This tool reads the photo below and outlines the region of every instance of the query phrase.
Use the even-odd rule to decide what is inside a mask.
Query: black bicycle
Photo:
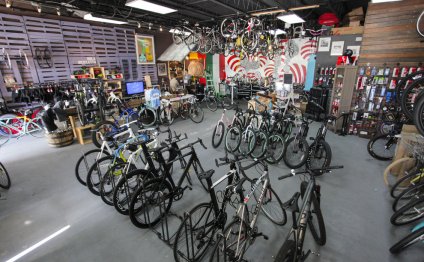
[[[0,187],[4,189],[9,189],[11,185],[11,181],[8,173],[6,169],[2,163],[0,161]]]
[[[194,144],[200,144],[204,149],[208,149],[203,143],[201,139],[200,139],[183,147],[179,150],[190,149],[190,152],[183,155],[168,162],[162,157],[162,151],[168,149],[167,145],[154,149],[157,154],[158,162],[164,167],[159,177],[153,178],[150,176],[148,180],[143,180],[141,184],[132,196],[129,206],[129,215],[131,220],[134,225],[140,228],[146,228],[154,226],[169,212],[173,201],[177,201],[182,198],[186,189],[192,189],[190,185],[183,186],[183,182],[190,177],[190,169],[193,168],[201,184],[206,191],[207,189],[206,184],[199,178],[205,174],[194,148]],[[189,160],[181,177],[176,184],[169,171],[171,165],[175,162],[187,156],[190,156]]]
[[[324,173],[329,172],[334,169],[344,168],[342,166],[331,166],[324,169],[318,169],[302,171],[298,172],[292,171],[292,173],[278,178],[280,180],[296,175],[307,174],[310,178],[308,182],[304,181],[301,183],[300,192],[296,192],[290,200],[284,204],[285,206],[292,209],[293,226],[285,241],[278,252],[274,261],[277,262],[289,262],[305,261],[311,252],[309,249],[305,254],[303,249],[303,245],[307,228],[308,226],[317,244],[323,246],[326,242],[326,232],[323,218],[320,207],[320,186],[316,184],[315,177]],[[299,198],[302,197],[303,201],[301,208],[299,208]]]

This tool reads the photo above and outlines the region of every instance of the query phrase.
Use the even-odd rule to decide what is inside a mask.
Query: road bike
[[[305,254],[303,247],[307,228],[309,227],[311,234],[318,245],[323,246],[326,242],[326,233],[324,221],[320,207],[320,186],[316,184],[315,176],[329,172],[334,169],[339,169],[344,167],[342,166],[330,166],[323,169],[317,169],[313,170],[307,169],[304,171],[293,171],[287,175],[279,177],[278,181],[293,176],[305,174],[309,176],[309,182],[303,181],[300,186],[300,192],[296,192],[291,199],[284,204],[285,207],[292,210],[293,225],[286,239],[279,250],[275,258],[274,262],[290,262],[305,261],[312,251],[308,250]],[[299,198],[304,199],[300,209],[299,207]]]
[[[224,109],[220,119],[217,123],[212,134],[212,146],[215,148],[219,147],[224,137],[226,128],[229,129],[233,126],[237,126],[236,125],[241,127],[243,124],[242,125],[243,120],[241,120],[241,118],[243,114],[241,109],[236,106],[235,111],[236,111],[231,121],[227,118],[226,113],[227,111],[228,110]]]
[[[42,117],[38,116],[34,118],[29,118],[32,114],[32,110],[26,110],[23,116],[12,117],[10,118],[4,116],[0,118],[0,135],[2,138],[0,142],[2,144],[6,143],[11,137],[19,139],[20,138],[27,135],[30,135],[34,137],[41,138],[45,136],[45,132],[43,127],[39,123],[41,118]]]

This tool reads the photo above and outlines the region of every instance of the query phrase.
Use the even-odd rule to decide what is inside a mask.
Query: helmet
[[[343,56],[346,56],[351,57],[353,55],[353,51],[350,49],[346,49],[343,54]]]

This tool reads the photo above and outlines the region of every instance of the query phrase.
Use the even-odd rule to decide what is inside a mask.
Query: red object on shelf
[[[339,56],[337,61],[337,65],[351,65],[356,61],[357,57],[355,56],[347,57],[349,56]]]
[[[318,23],[322,25],[331,26],[338,24],[340,21],[338,17],[333,13],[325,13],[321,15],[318,20]]]
[[[206,78],[199,78],[199,84],[206,86]]]

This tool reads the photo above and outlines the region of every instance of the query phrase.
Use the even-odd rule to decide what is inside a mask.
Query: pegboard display
[[[30,47],[23,17],[11,15],[4,14],[0,14],[0,49],[4,48],[8,51],[9,55],[19,55],[19,50],[23,50],[28,55],[30,52]]]
[[[46,39],[44,40],[53,39],[62,39],[62,43],[63,41],[62,30],[61,26],[61,22],[57,20],[47,19],[36,17],[23,16],[23,19],[28,37],[28,38],[33,39],[33,38],[40,39]]]
[[[93,43],[97,58],[98,57],[117,57],[118,55],[116,39],[115,30],[114,28],[109,28],[97,26],[92,26],[92,31]]]
[[[123,56],[128,56],[136,53],[135,46],[135,32],[134,30],[126,29],[115,28],[116,37],[116,41],[119,54]]]
[[[95,55],[93,43],[92,38],[92,33],[91,26],[88,24],[71,22],[65,21],[61,21],[62,32],[65,44],[67,50],[68,56],[93,56]]]
[[[43,68],[42,69],[43,65],[40,66],[36,61],[35,65],[38,71],[38,75],[40,83],[47,82],[56,82],[69,80],[69,77],[71,74],[69,67],[68,57],[64,56],[54,56],[51,60],[52,68]]]

